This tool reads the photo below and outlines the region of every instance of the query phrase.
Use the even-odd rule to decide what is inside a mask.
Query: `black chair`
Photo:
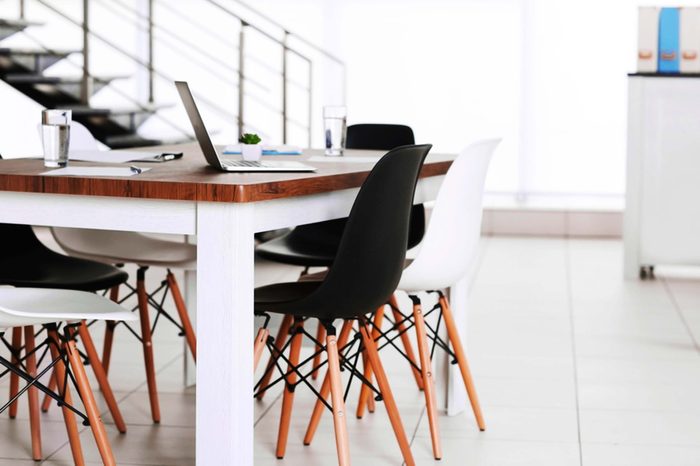
[[[274,356],[288,363],[288,368],[277,381],[285,381],[276,457],[282,458],[285,452],[294,396],[294,389],[302,382],[315,390],[306,378],[319,369],[315,365],[308,374],[302,374],[299,359],[302,335],[306,335],[327,353],[328,373],[318,397],[324,402],[330,390],[339,464],[349,465],[349,451],[344,400],[340,372],[341,365],[354,377],[369,383],[355,367],[359,352],[366,354],[375,374],[379,389],[374,389],[384,402],[406,464],[414,465],[407,438],[369,327],[366,316],[388,301],[399,281],[404,264],[411,207],[418,174],[431,145],[397,147],[384,156],[376,165],[362,186],[353,206],[340,242],[335,259],[323,281],[303,281],[269,285],[255,290],[255,314],[277,313],[293,316],[294,321],[291,340],[281,348],[277,347],[264,326],[255,341],[255,366],[265,343]],[[304,330],[305,319],[319,319],[326,330],[326,346]],[[361,337],[346,345],[354,320],[358,320]],[[335,319],[346,319],[338,339],[333,323]],[[349,354],[356,340],[361,340],[362,348],[356,350],[355,356]],[[289,358],[283,354],[289,346]]]
[[[329,267],[335,258],[347,219],[343,218],[299,226],[290,232],[257,246],[256,252],[260,257],[277,262],[304,267],[303,275],[311,267]],[[413,131],[409,126],[392,124],[357,124],[347,127],[346,145],[348,149],[389,150],[400,146],[415,144]],[[415,205],[411,210],[408,244],[409,249],[415,247],[422,240],[425,230],[425,210],[423,205]],[[291,327],[292,317],[285,315],[276,338],[278,345],[284,344]],[[401,338],[407,355],[415,361],[407,334],[402,331]],[[274,362],[274,357],[268,362],[263,385],[267,385]],[[324,340],[324,326],[319,326],[317,333],[317,340]],[[419,372],[414,371],[414,376],[419,388],[423,388]],[[315,380],[319,372],[314,372],[312,376]],[[264,396],[264,390],[258,397]]]
[[[93,261],[66,256],[53,251],[40,242],[29,225],[0,224],[0,285],[8,285],[16,287],[47,288],[95,292],[112,288],[126,282],[128,278],[127,273],[113,266]],[[92,366],[119,432],[126,432],[126,427],[111,391],[103,368],[94,349],[94,345],[87,332],[81,332]],[[18,358],[21,351],[21,328],[14,328],[11,344],[14,362]],[[13,373],[10,380],[10,400],[17,394],[19,378]],[[9,409],[10,418],[15,418],[17,411],[16,402]],[[51,389],[56,388],[56,381],[54,376],[50,384]],[[44,408],[48,410],[48,403],[44,402]]]

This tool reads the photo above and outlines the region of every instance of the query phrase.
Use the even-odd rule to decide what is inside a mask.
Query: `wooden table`
[[[149,148],[155,151],[184,151],[184,159],[158,164],[137,164],[152,169],[137,176],[122,178],[97,178],[41,176],[45,169],[40,159],[0,160],[0,222],[39,225],[191,235],[197,235],[197,275],[184,286],[196,297],[198,346],[196,405],[196,459],[198,465],[253,465],[253,373],[252,366],[254,262],[254,233],[347,216],[360,186],[373,163],[320,162],[316,173],[221,173],[207,166],[198,147],[194,144]],[[454,156],[430,154],[426,161],[416,193],[416,203],[432,201]],[[376,158],[381,152],[349,151],[347,155]],[[310,151],[289,159],[299,160],[321,152]],[[74,166],[95,164],[73,162]],[[454,303],[458,309],[463,300]]]

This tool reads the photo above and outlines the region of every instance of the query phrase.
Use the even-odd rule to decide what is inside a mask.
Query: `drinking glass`
[[[51,168],[66,167],[68,160],[68,156],[70,136],[70,126],[72,114],[70,110],[51,109],[42,111],[42,140],[44,156],[44,165]]]
[[[346,141],[346,128],[347,110],[345,106],[325,106],[323,110],[324,122],[325,148],[325,156],[342,156]]]

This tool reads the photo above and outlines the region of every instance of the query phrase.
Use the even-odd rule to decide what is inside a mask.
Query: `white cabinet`
[[[677,76],[652,76],[630,75],[629,81],[627,180],[624,232],[626,278],[634,278],[656,265],[700,265],[700,76],[685,77]]]

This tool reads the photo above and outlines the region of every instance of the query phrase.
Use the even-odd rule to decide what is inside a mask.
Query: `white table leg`
[[[199,311],[197,325],[198,347],[196,404],[196,464],[201,465],[229,465],[252,466],[253,462],[253,323],[254,259],[254,204],[200,203],[197,210],[198,257],[197,262],[197,307]]]
[[[468,355],[467,343],[467,314],[469,283],[469,279],[466,277],[449,289],[449,300],[460,335],[461,340]],[[460,371],[457,365],[448,364],[447,389],[447,415],[452,416],[457,415],[466,409],[468,405],[468,399]]]
[[[197,298],[197,275],[196,271],[185,270],[184,275],[184,297],[187,307],[189,317],[192,324],[195,329],[197,328],[196,312]],[[189,387],[196,385],[196,366],[189,347],[186,342],[183,342],[184,362],[184,386]]]

